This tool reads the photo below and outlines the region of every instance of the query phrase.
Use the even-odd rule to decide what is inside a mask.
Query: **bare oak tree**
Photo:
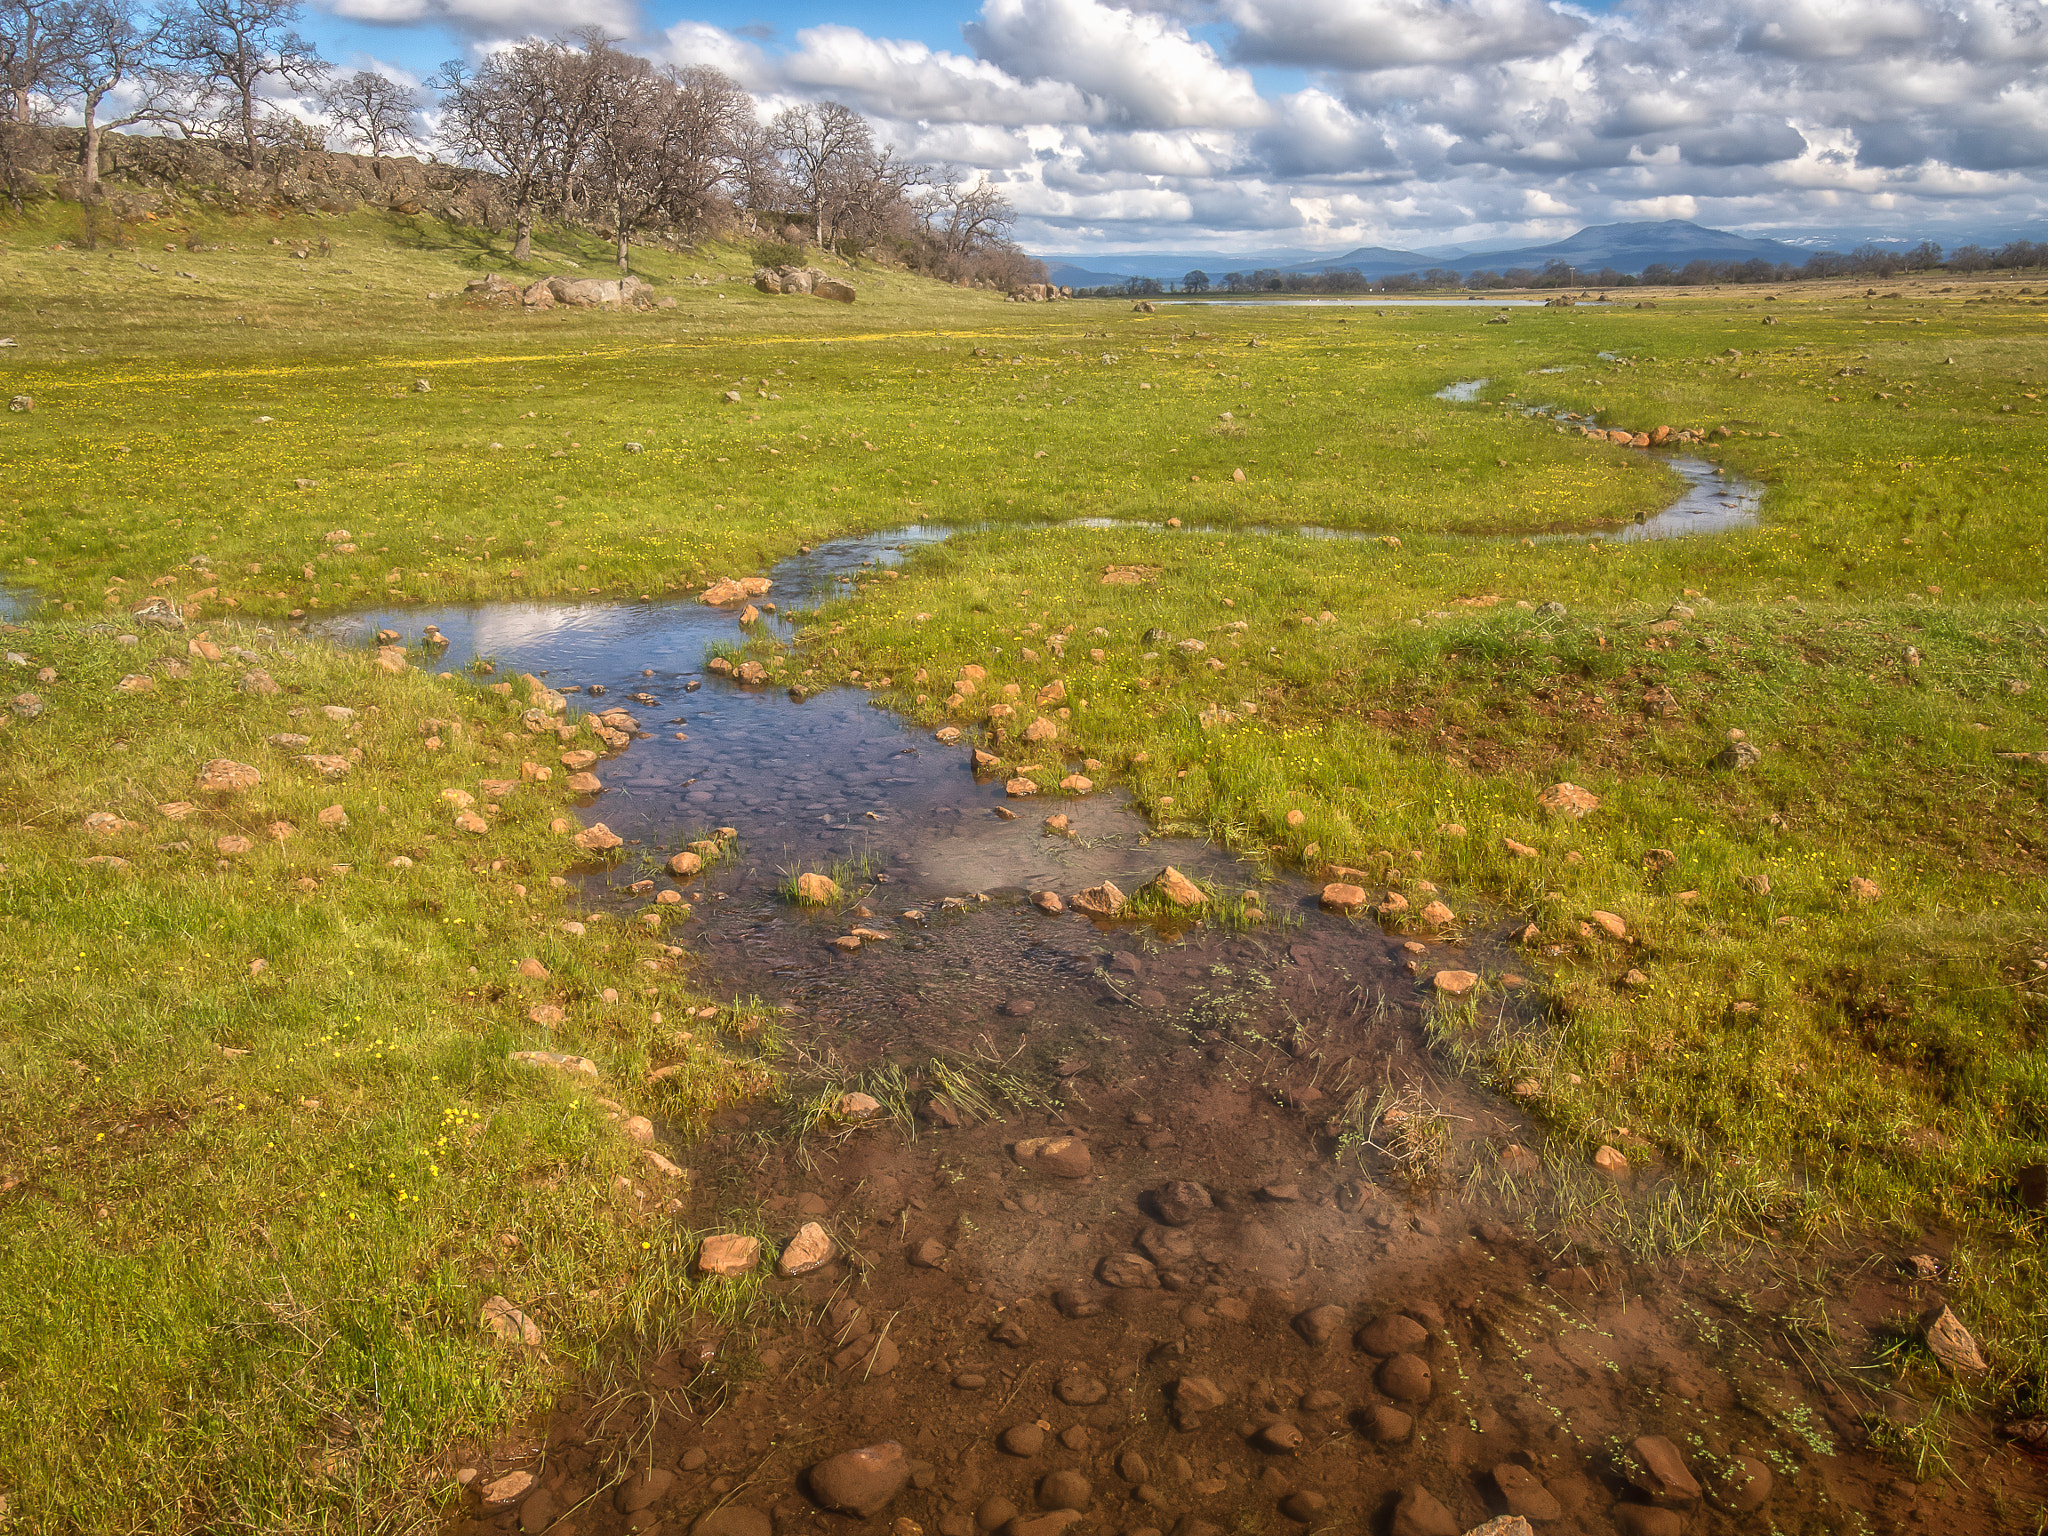
[[[982,176],[968,186],[958,168],[948,166],[915,202],[923,229],[948,255],[959,257],[1008,240],[1016,213],[1002,193]]]
[[[301,11],[299,0],[190,0],[190,7],[169,32],[168,51],[210,94],[226,103],[226,117],[239,138],[247,164],[253,169],[259,165],[260,119],[267,115],[260,91],[265,81],[273,77],[298,90],[315,85],[328,69],[312,43],[294,30]]]
[[[815,238],[820,247],[829,246],[835,209],[850,175],[850,162],[873,152],[872,130],[858,113],[840,103],[827,101],[794,105],[777,114],[769,126],[769,142],[781,159],[796,195],[812,217]]]
[[[495,169],[504,180],[516,232],[511,259],[522,264],[530,259],[533,225],[544,213],[558,210],[567,191],[568,175],[581,148],[579,130],[566,106],[573,92],[564,80],[566,49],[562,43],[531,40],[488,56],[473,72],[458,61],[445,64],[434,82],[443,94],[444,131],[462,158]]]
[[[0,83],[10,96],[9,109],[14,122],[25,125],[35,120],[39,103],[56,94],[57,73],[74,49],[70,14],[74,7],[66,0],[0,0]]]
[[[419,93],[379,73],[359,70],[349,76],[333,79],[322,86],[318,97],[322,110],[352,141],[366,145],[372,158],[418,145],[417,120],[422,103]]]
[[[82,0],[69,9],[70,48],[55,72],[59,93],[82,115],[84,134],[80,159],[81,180],[90,189],[99,182],[98,158],[104,132],[159,118],[162,95],[170,84],[163,75],[162,41],[171,22],[164,14],[137,15],[121,0]],[[126,112],[104,122],[100,115],[107,100],[124,86],[138,88],[126,101]]]

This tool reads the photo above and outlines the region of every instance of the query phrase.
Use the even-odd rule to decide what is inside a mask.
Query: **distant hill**
[[[1657,262],[1680,268],[1693,260],[1744,261],[1759,258],[1776,263],[1802,263],[1812,251],[1780,241],[1752,238],[1674,220],[1589,226],[1566,239],[1548,244],[1479,251],[1439,258],[1371,246],[1290,266],[1289,272],[1314,273],[1334,268],[1355,268],[1368,277],[1383,277],[1437,267],[1463,275],[1480,270],[1504,271],[1514,266],[1537,270],[1555,260],[1592,271],[1606,266],[1632,275]]]
[[[1049,261],[1047,265],[1048,281],[1057,285],[1084,288],[1115,286],[1125,283],[1133,273],[1119,273],[1088,269],[1067,262]]]

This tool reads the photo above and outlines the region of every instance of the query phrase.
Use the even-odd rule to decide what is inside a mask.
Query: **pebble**
[[[1382,1365],[1376,1378],[1381,1389],[1388,1396],[1402,1402],[1423,1402],[1431,1396],[1432,1378],[1427,1362],[1417,1355],[1410,1353],[1396,1353]]]
[[[1068,1375],[1061,1380],[1056,1389],[1056,1394],[1062,1403],[1072,1406],[1091,1406],[1102,1402],[1108,1395],[1109,1390],[1106,1384],[1093,1375],[1084,1371]]]
[[[1418,1350],[1425,1344],[1429,1336],[1428,1330],[1413,1318],[1397,1313],[1389,1313],[1375,1319],[1358,1330],[1354,1341],[1360,1349],[1376,1356],[1389,1357]]]
[[[1404,1491],[1396,1505],[1389,1529],[1390,1536],[1460,1536],[1461,1526],[1450,1514],[1443,1504],[1418,1483],[1409,1485]]]
[[[1033,1457],[1040,1453],[1044,1446],[1045,1431],[1035,1423],[1024,1423],[1006,1428],[998,1437],[998,1444],[1001,1450],[1008,1454],[1019,1457]]]
[[[773,1522],[766,1512],[739,1505],[724,1505],[705,1512],[690,1526],[690,1536],[772,1536]]]
[[[900,1443],[891,1441],[843,1452],[813,1466],[806,1477],[813,1495],[829,1508],[862,1518],[876,1514],[894,1500],[911,1479],[912,1469]]]
[[[831,1263],[836,1255],[836,1246],[824,1227],[815,1221],[804,1224],[785,1247],[778,1261],[777,1273],[786,1278],[811,1273]]]
[[[1041,1509],[1084,1511],[1092,1500],[1092,1486],[1081,1473],[1069,1469],[1054,1472],[1042,1479],[1038,1488],[1037,1498]]]
[[[1289,1518],[1304,1524],[1312,1522],[1316,1516],[1328,1503],[1322,1494],[1305,1490],[1287,1495],[1280,1503],[1281,1511]]]
[[[1631,1481],[1655,1504],[1668,1508],[1690,1508],[1700,1500],[1702,1489],[1686,1466],[1681,1453],[1672,1441],[1665,1436],[1639,1436],[1631,1445],[1632,1458],[1638,1470],[1631,1474]]]
[[[1563,1508],[1529,1468],[1513,1463],[1504,1463],[1494,1468],[1492,1475],[1495,1484],[1511,1515],[1523,1517],[1531,1521],[1548,1522],[1562,1519]]]
[[[1207,1189],[1198,1183],[1183,1180],[1170,1182],[1150,1192],[1149,1202],[1161,1222],[1173,1227],[1185,1227],[1213,1209],[1213,1201]]]

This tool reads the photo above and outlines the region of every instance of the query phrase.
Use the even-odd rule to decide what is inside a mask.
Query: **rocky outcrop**
[[[630,275],[616,279],[605,279],[552,275],[530,280],[512,280],[492,272],[467,284],[464,297],[483,303],[543,310],[559,306],[575,308],[646,309],[674,306],[674,299],[656,299],[650,283]]]
[[[853,286],[814,267],[759,267],[753,274],[753,284],[760,292],[776,295],[807,295],[849,304],[856,300],[856,291]]]
[[[1007,301],[1015,303],[1039,303],[1070,299],[1074,296],[1072,287],[1042,283],[1024,285],[1007,294]]]
[[[111,212],[133,217],[168,206],[174,195],[229,213],[281,209],[338,213],[367,208],[473,224],[489,221],[497,211],[499,179],[484,171],[404,157],[373,157],[306,149],[267,149],[253,171],[231,145],[106,131],[99,144],[98,173]],[[76,199],[81,189],[82,130],[67,128],[17,129],[16,168],[55,195]]]

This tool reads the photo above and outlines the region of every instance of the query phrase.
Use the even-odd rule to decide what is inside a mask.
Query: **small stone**
[[[1615,913],[1595,909],[1588,915],[1591,924],[1613,939],[1619,941],[1627,940],[1628,932],[1626,921]]]
[[[623,846],[623,840],[615,834],[602,822],[575,833],[571,840],[576,847],[587,852],[609,852]]]
[[[1056,1389],[1056,1394],[1062,1402],[1070,1406],[1092,1406],[1102,1402],[1108,1395],[1108,1386],[1096,1377],[1084,1371],[1070,1374],[1062,1378]]]
[[[804,1224],[785,1247],[777,1262],[777,1273],[786,1279],[814,1272],[832,1262],[836,1255],[836,1245],[823,1226],[815,1222]]]
[[[1023,798],[1038,794],[1039,788],[1036,782],[1026,777],[1018,776],[1008,780],[1005,785],[1005,794],[1012,798]]]
[[[1033,905],[1048,914],[1055,915],[1062,913],[1065,909],[1065,904],[1058,893],[1051,891],[1041,891],[1032,893],[1030,900]]]
[[[1513,1463],[1503,1463],[1493,1470],[1493,1480],[1512,1516],[1520,1516],[1526,1521],[1548,1522],[1562,1519],[1563,1508],[1529,1468]]]
[[[1747,741],[1732,741],[1711,759],[1711,766],[1721,769],[1734,771],[1747,770],[1756,767],[1763,759],[1763,751]]]
[[[1322,909],[1350,915],[1363,910],[1368,904],[1370,899],[1364,889],[1354,884],[1336,882],[1324,885],[1319,900]]]
[[[1461,1527],[1441,1502],[1419,1484],[1410,1484],[1397,1502],[1389,1529],[1390,1536],[1460,1536]]]
[[[1670,1439],[1660,1436],[1641,1436],[1634,1441],[1631,1448],[1633,1459],[1639,1470],[1631,1474],[1631,1481],[1655,1504],[1669,1508],[1688,1508],[1698,1502],[1702,1490],[1685,1465],[1681,1454]]]
[[[1304,1524],[1311,1523],[1328,1502],[1322,1494],[1306,1489],[1289,1494],[1280,1501],[1280,1509],[1288,1518]]]
[[[1537,795],[1537,804],[1551,815],[1570,820],[1582,819],[1598,808],[1601,802],[1598,797],[1583,788],[1567,782],[1562,782],[1549,786]]]
[[[1037,1455],[1043,1447],[1046,1432],[1034,1423],[1023,1423],[1006,1429],[998,1436],[998,1444],[1001,1450],[1010,1455],[1021,1457],[1031,1457]]]
[[[1347,1319],[1346,1309],[1334,1304],[1325,1304],[1298,1314],[1293,1321],[1294,1328],[1309,1344],[1320,1347],[1342,1332]]]
[[[1381,1389],[1388,1396],[1402,1402],[1423,1402],[1431,1396],[1432,1376],[1426,1361],[1413,1353],[1397,1353],[1381,1366],[1376,1378]]]
[[[1018,1163],[1062,1179],[1078,1179],[1086,1177],[1091,1172],[1092,1158],[1087,1144],[1077,1138],[1062,1136],[1023,1139],[1013,1145],[1011,1153]]]
[[[1382,1358],[1419,1350],[1428,1342],[1428,1329],[1414,1319],[1399,1313],[1388,1313],[1375,1319],[1358,1330],[1353,1341],[1359,1349]]]
[[[539,1327],[508,1299],[501,1295],[492,1297],[484,1303],[480,1314],[483,1324],[504,1342],[537,1347],[544,1341]]]
[[[1463,970],[1445,970],[1434,973],[1431,978],[1431,986],[1440,995],[1453,998],[1463,997],[1474,991],[1479,979],[1476,973]]]
[[[1923,1340],[1929,1350],[1951,1373],[1972,1379],[1984,1376],[1989,1368],[1974,1337],[1946,1305],[1936,1307],[1923,1314],[1920,1320]]]
[[[1619,1179],[1627,1177],[1630,1171],[1630,1163],[1626,1155],[1610,1145],[1603,1144],[1593,1153],[1592,1162],[1595,1168],[1613,1178]]]
[[[1156,1268],[1150,1261],[1135,1253],[1121,1253],[1105,1256],[1098,1265],[1097,1276],[1106,1285],[1120,1289],[1158,1289],[1160,1284]]]
[[[1160,1221],[1171,1227],[1185,1227],[1213,1209],[1213,1201],[1205,1187],[1192,1181],[1173,1181],[1161,1186],[1149,1194],[1150,1204]]]
[[[695,1264],[696,1273],[730,1277],[747,1274],[757,1267],[762,1245],[758,1238],[743,1234],[723,1233],[705,1237]]]
[[[1774,1484],[1773,1474],[1763,1462],[1747,1456],[1736,1456],[1722,1463],[1709,1480],[1707,1496],[1716,1505],[1731,1512],[1741,1514],[1753,1513],[1769,1500]]]
[[[829,1508],[862,1518],[876,1514],[896,1498],[910,1482],[913,1469],[899,1442],[885,1442],[838,1454],[813,1466],[806,1477],[813,1496]]]
[[[1411,1415],[1385,1405],[1377,1405],[1368,1409],[1361,1418],[1361,1429],[1366,1439],[1376,1443],[1399,1443],[1407,1440],[1412,1432],[1413,1420]]]
[[[739,1505],[721,1505],[701,1514],[690,1527],[688,1536],[773,1536],[773,1521],[766,1512]],[[694,1448],[683,1459],[684,1470],[693,1470],[688,1465],[690,1455],[705,1456],[701,1448]]]
[[[486,1484],[480,1491],[481,1500],[487,1507],[504,1508],[519,1502],[533,1489],[536,1481],[534,1473],[516,1469]]]
[[[1262,1449],[1275,1454],[1290,1454],[1300,1449],[1305,1437],[1300,1429],[1291,1423],[1283,1421],[1263,1426],[1252,1439]]]
[[[1612,1518],[1619,1536],[1682,1536],[1684,1527],[1682,1518],[1674,1511],[1643,1504],[1624,1504],[1613,1507]]]
[[[1071,904],[1075,910],[1094,916],[1115,916],[1125,903],[1126,897],[1113,883],[1106,880],[1100,884],[1082,891],[1073,897]]]
[[[1883,895],[1882,889],[1877,883],[1859,875],[1849,881],[1849,893],[1857,902],[1870,903],[1880,900]]]
[[[1037,1492],[1037,1500],[1041,1508],[1051,1510],[1085,1510],[1092,1499],[1092,1485],[1081,1473],[1069,1469],[1053,1472],[1041,1480]]]
[[[941,1269],[946,1261],[946,1247],[935,1238],[926,1238],[910,1247],[906,1256],[909,1263],[915,1267],[930,1269]]]
[[[1173,1391],[1176,1407],[1195,1413],[1212,1411],[1222,1407],[1229,1401],[1229,1397],[1212,1379],[1205,1376],[1183,1376],[1174,1383]]]
[[[196,778],[196,788],[203,793],[233,793],[255,788],[261,781],[261,774],[254,766],[228,759],[214,759],[203,765]]]
[[[1156,876],[1139,889],[1149,892],[1177,908],[1188,909],[1205,905],[1208,897],[1194,883],[1172,866],[1167,866]]]

